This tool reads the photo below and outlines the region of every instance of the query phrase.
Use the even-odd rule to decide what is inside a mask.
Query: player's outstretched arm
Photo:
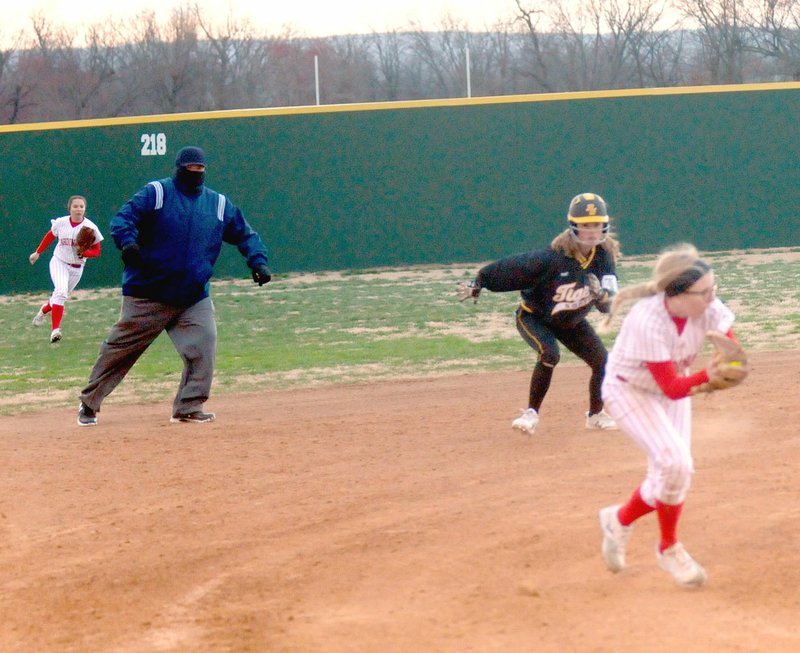
[[[462,281],[457,284],[457,296],[460,302],[463,302],[469,299],[473,299],[473,303],[477,303],[478,297],[482,288],[476,280],[472,280],[470,281]]]
[[[29,261],[32,266],[37,262],[41,255],[50,244],[56,240],[56,237],[49,229],[42,239],[39,245],[34,252],[29,255]]]

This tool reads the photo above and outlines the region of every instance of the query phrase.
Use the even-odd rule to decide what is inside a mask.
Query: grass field
[[[307,274],[278,275],[264,289],[244,280],[214,282],[212,291],[219,331],[215,393],[253,392],[302,385],[338,383],[532,367],[533,355],[517,334],[512,317],[519,293],[483,293],[477,304],[457,302],[455,295],[456,282],[472,278],[479,265],[430,266]],[[120,291],[115,289],[77,291],[67,304],[63,325],[64,339],[56,345],[49,345],[49,326],[31,327],[31,319],[48,294],[0,296],[0,327],[4,335],[0,349],[0,414],[9,415],[48,406],[77,404],[77,395],[85,383],[100,344],[119,313]],[[751,350],[800,349],[800,247],[772,250],[719,252],[706,255],[718,275],[719,295],[737,314],[736,336]],[[172,399],[182,366],[168,338],[162,334],[109,399],[122,402]],[[653,257],[624,257],[618,270],[622,286],[648,278]],[[576,360],[566,351],[561,359],[567,364]],[[603,338],[611,346],[614,330]],[[595,312],[591,319],[596,322],[601,316]]]

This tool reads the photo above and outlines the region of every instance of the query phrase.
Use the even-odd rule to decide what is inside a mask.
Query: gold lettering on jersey
[[[573,282],[559,286],[553,296],[553,301],[556,303],[551,311],[551,315],[564,311],[574,310],[578,310],[590,304],[594,299],[588,287],[584,286],[576,287],[578,282]]]

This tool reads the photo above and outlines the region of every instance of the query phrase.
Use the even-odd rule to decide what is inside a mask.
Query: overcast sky
[[[264,34],[278,34],[288,25],[300,36],[319,36],[400,29],[412,22],[435,29],[440,26],[443,17],[449,15],[466,23],[469,29],[478,30],[513,16],[516,8],[515,0],[280,0],[199,0],[203,14],[214,20],[223,18],[229,11],[236,17],[249,19],[258,32]],[[118,4],[105,0],[4,0],[0,27],[0,36],[6,41],[9,36],[30,25],[30,16],[42,11],[55,25],[71,28],[79,32],[81,25],[98,23],[110,17],[126,18],[145,10],[154,10],[160,19],[167,16],[174,7],[187,4],[185,0],[124,0]]]

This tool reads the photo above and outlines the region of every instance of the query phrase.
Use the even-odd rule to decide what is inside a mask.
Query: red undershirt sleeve
[[[42,254],[47,248],[50,244],[56,240],[56,238],[52,231],[48,231],[43,238],[36,250],[37,254]]]
[[[684,377],[678,376],[675,364],[671,361],[665,361],[661,362],[646,362],[645,365],[652,375],[659,387],[668,398],[675,400],[689,396],[691,389],[708,381],[708,375],[705,369],[698,372],[692,375]]]
[[[683,398],[689,395],[693,387],[706,383],[709,379],[706,368],[692,375],[685,377],[678,376],[675,364],[671,360],[661,362],[645,362],[646,366],[660,388],[668,398],[675,400]],[[737,341],[731,327],[724,335],[736,343]]]
[[[101,242],[97,242],[88,249],[82,254],[82,258],[91,258],[98,257],[101,252]]]

